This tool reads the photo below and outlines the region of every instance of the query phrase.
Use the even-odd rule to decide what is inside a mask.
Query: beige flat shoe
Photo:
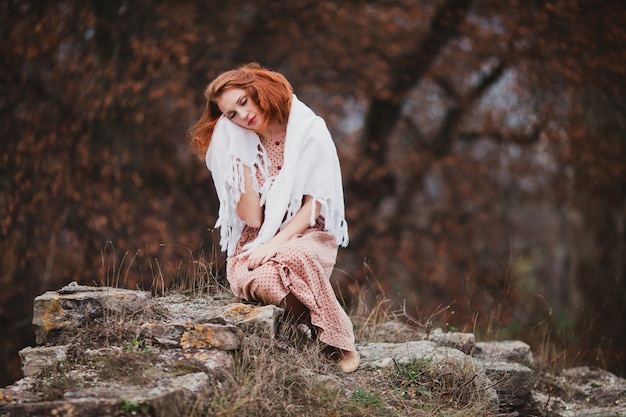
[[[360,355],[356,352],[347,352],[344,356],[338,363],[339,368],[345,373],[351,373],[357,370],[360,362]]]

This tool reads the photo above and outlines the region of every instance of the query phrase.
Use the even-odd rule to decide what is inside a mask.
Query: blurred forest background
[[[0,6],[0,276],[0,386],[20,377],[17,350],[34,342],[31,319],[33,297],[75,281],[89,285],[116,284],[159,292],[207,261],[221,270],[224,260],[214,249],[217,206],[210,174],[189,149],[187,131],[201,112],[204,86],[220,72],[251,60],[286,74],[301,99],[327,120],[342,162],[351,244],[340,252],[333,282],[347,304],[388,300],[396,308],[404,303],[412,317],[454,330],[475,331],[482,338],[522,338],[536,350],[552,350],[555,362],[599,365],[624,376],[626,343],[626,3],[622,0],[324,0],[32,1],[4,0]]]

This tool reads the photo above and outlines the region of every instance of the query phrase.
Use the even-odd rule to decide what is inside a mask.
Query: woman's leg
[[[283,299],[280,305],[288,314],[295,318],[301,323],[308,323],[310,319],[310,312],[308,308],[301,302],[290,292]]]
[[[294,295],[290,291],[280,303],[280,307],[284,309],[288,314],[296,319],[300,323],[305,323],[308,327],[311,323],[311,313],[307,307]]]
[[[360,360],[359,354],[355,351],[351,351],[343,350],[332,346],[328,346],[322,351],[331,359],[336,360],[339,367],[343,372],[348,373],[354,372],[358,368]],[[284,309],[290,315],[295,318],[298,322],[307,324],[311,329],[313,338],[315,339],[315,330],[310,321],[310,310],[290,292],[282,301],[280,307]]]

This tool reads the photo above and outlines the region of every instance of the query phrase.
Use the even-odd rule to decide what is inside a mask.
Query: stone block
[[[486,375],[492,380],[500,398],[501,402],[513,407],[522,405],[529,399],[535,378],[533,370],[517,363],[507,362],[500,362],[486,361],[484,364]]]
[[[186,352],[184,356],[186,361],[195,366],[197,366],[207,373],[214,375],[221,375],[227,372],[231,374],[234,368],[234,363],[231,355],[227,352],[222,350],[208,349],[209,350],[190,351]]]
[[[140,333],[142,337],[152,340],[164,346],[174,348],[180,346],[180,339],[184,332],[193,328],[194,324],[190,322],[154,323],[152,322],[148,322],[140,325]]]
[[[487,359],[493,359],[497,361],[505,361],[514,362],[522,365],[531,366],[534,362],[533,354],[529,345],[521,341],[515,340],[509,341],[502,341],[480,342],[476,344],[476,349],[475,356]]]
[[[244,336],[242,330],[237,327],[212,324],[194,324],[192,328],[183,332],[180,338],[180,346],[186,351],[193,349],[206,349],[235,350],[239,349],[242,344]]]
[[[33,377],[38,375],[43,372],[56,370],[60,364],[67,360],[68,345],[59,345],[61,346],[39,347],[26,347],[18,352],[21,360],[22,372],[25,377]]]
[[[183,416],[187,411],[187,393],[181,388],[165,388],[159,387],[147,390],[129,389],[122,391],[110,392],[100,391],[98,397],[89,397],[71,398],[54,401],[47,401],[28,403],[17,403],[9,404],[0,410],[0,416],[69,416],[92,417],[101,416],[118,417],[133,415],[148,415],[158,417]]]
[[[436,343],[440,346],[448,347],[457,349],[470,356],[474,351],[476,346],[474,333],[469,333],[451,332],[445,333],[440,329],[435,329],[429,334],[428,339]]]
[[[274,336],[278,328],[279,319],[284,315],[284,310],[273,305],[258,306],[240,303],[234,303],[226,306],[221,315],[221,319],[228,323],[235,325],[246,331],[251,331]]]
[[[33,322],[37,344],[54,343],[62,332],[75,333],[77,329],[96,318],[108,315],[118,321],[126,316],[138,313],[146,309],[151,296],[149,292],[112,288],[93,287],[70,285],[58,291],[49,291],[35,298],[33,313]]]
[[[360,367],[364,369],[370,368],[386,368],[394,365],[394,361],[398,364],[407,364],[414,360],[432,356],[433,351],[438,347],[433,341],[412,341],[403,343],[370,343],[357,346],[357,349],[361,357],[361,363]]]

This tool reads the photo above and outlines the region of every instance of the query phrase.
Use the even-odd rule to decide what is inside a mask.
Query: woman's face
[[[257,106],[244,89],[232,88],[224,91],[216,100],[218,106],[223,115],[231,120],[238,125],[249,130],[255,130],[262,126],[263,116]]]

